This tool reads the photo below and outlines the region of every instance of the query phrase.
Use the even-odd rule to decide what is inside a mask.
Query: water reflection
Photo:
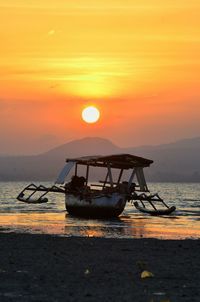
[[[189,222],[187,218],[181,218],[176,216],[172,217],[157,217],[134,215],[125,216],[121,216],[117,219],[101,220],[90,220],[78,219],[78,222],[74,223],[75,218],[70,217],[67,213],[66,217],[65,233],[66,235],[83,236],[89,237],[122,238],[140,238],[142,237],[147,238],[149,237],[170,239],[193,238],[200,238],[200,227],[199,223],[194,224],[194,223],[191,224],[191,228],[187,226]]]
[[[34,233],[57,234],[63,236],[76,236],[116,238],[134,238],[149,237],[169,239],[200,238],[200,215],[199,206],[200,184],[150,184],[152,191],[160,193],[169,204],[170,206],[176,204],[177,210],[173,215],[165,217],[152,217],[138,212],[132,205],[128,203],[122,215],[116,219],[104,219],[100,220],[75,218],[66,213],[63,197],[53,195],[49,197],[49,204],[33,205],[29,205],[16,201],[17,194],[27,183],[0,183],[0,223],[2,232],[21,232]],[[50,184],[46,183],[47,187]]]
[[[122,218],[104,219],[87,219],[77,218],[72,217],[68,214],[66,214],[65,219],[66,217],[65,234],[69,234],[70,233],[75,236],[97,237],[122,237],[127,236],[126,231],[126,230],[129,226],[129,222],[124,222]],[[72,222],[76,219],[76,225]]]
[[[173,239],[196,238],[200,238],[200,225],[199,220],[191,220],[184,216],[177,219],[166,218],[135,215],[136,214],[122,216],[116,219],[100,220],[75,218],[65,213],[18,213],[14,215],[10,213],[8,214],[0,214],[0,219],[1,231],[6,232],[21,232],[32,233],[55,234],[65,236],[103,237],[108,238],[139,238],[143,237],[148,238],[152,237],[155,238]]]

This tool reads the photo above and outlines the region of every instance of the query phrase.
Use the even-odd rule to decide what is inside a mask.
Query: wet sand
[[[45,235],[18,234],[12,233],[8,234],[0,233],[0,301],[110,301],[138,301],[159,302],[190,301],[199,301],[200,291],[200,240],[168,240],[146,239],[116,239],[65,237],[60,237]],[[151,272],[154,276],[142,279],[140,274],[145,270]]]

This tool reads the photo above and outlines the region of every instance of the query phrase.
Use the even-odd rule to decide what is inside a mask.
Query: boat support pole
[[[162,199],[161,201],[168,209],[169,207]]]
[[[144,208],[145,208],[145,205],[143,201],[141,200],[140,200]]]
[[[76,162],[75,169],[75,176],[77,176],[77,164]]]
[[[154,209],[154,210],[158,211],[157,210],[153,203],[149,200],[148,200],[151,205]]]
[[[89,171],[89,165],[87,165],[86,176],[86,187],[88,183]]]
[[[135,169],[133,169],[133,170],[128,183],[128,189],[130,189],[132,182],[136,172],[135,173]]]
[[[107,183],[108,177],[108,172],[107,172],[105,180],[103,184],[103,187],[104,189]]]
[[[123,173],[124,169],[121,169],[119,175],[118,179],[117,184],[119,184]]]
[[[113,189],[113,181],[111,169],[110,165],[108,163],[108,173],[110,181],[111,186]]]

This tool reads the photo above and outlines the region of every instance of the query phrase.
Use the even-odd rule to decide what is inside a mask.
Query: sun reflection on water
[[[188,219],[184,217],[177,219],[154,217],[144,217],[137,215],[134,219],[130,216],[123,216],[117,219],[106,220],[84,219],[71,217],[71,216],[65,213],[18,213],[16,214],[1,214],[0,217],[1,231],[8,232],[15,231],[15,232],[38,233],[50,234],[66,236],[91,237],[120,238],[152,238],[173,239],[196,238],[200,238],[200,223],[193,223],[188,227]]]
[[[51,195],[47,204],[35,205],[27,205],[16,200],[16,197],[21,188],[26,186],[26,183],[7,183],[0,183],[0,231],[5,232],[21,232],[34,233],[55,234],[63,236],[78,236],[95,237],[118,238],[151,238],[149,237],[169,239],[200,238],[200,217],[199,204],[198,200],[200,191],[200,184],[169,184],[150,184],[153,190],[161,193],[165,200],[169,200],[169,196],[171,197],[170,206],[176,204],[177,210],[173,215],[165,217],[154,217],[139,213],[129,202],[120,218],[112,219],[101,219],[103,220],[76,218],[71,216],[66,212],[63,197]]]

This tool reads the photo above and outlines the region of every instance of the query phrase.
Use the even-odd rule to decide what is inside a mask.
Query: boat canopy
[[[76,164],[93,166],[96,167],[106,167],[110,166],[110,168],[123,169],[132,169],[136,167],[141,167],[141,168],[145,167],[149,167],[153,162],[154,161],[145,158],[129,154],[115,154],[117,155],[99,156],[90,156],[75,158],[71,158],[66,160],[66,162],[75,162]]]
[[[139,183],[141,183],[141,186],[147,188],[143,172],[143,168],[146,167],[150,166],[150,164],[154,162],[153,161],[142,157],[134,156],[136,155],[124,154],[115,154],[117,155],[99,156],[88,156],[76,158],[70,158],[66,160],[66,164],[63,169],[58,176],[58,177],[55,182],[55,184],[63,184],[72,167],[79,165],[84,165],[88,167],[90,166],[97,167],[104,167],[108,168],[108,172],[110,176],[110,178],[112,178],[111,173],[111,168],[113,168],[123,170],[134,169],[133,174],[132,172],[132,177],[133,179],[135,173],[136,173]],[[88,179],[88,175],[86,178]]]

